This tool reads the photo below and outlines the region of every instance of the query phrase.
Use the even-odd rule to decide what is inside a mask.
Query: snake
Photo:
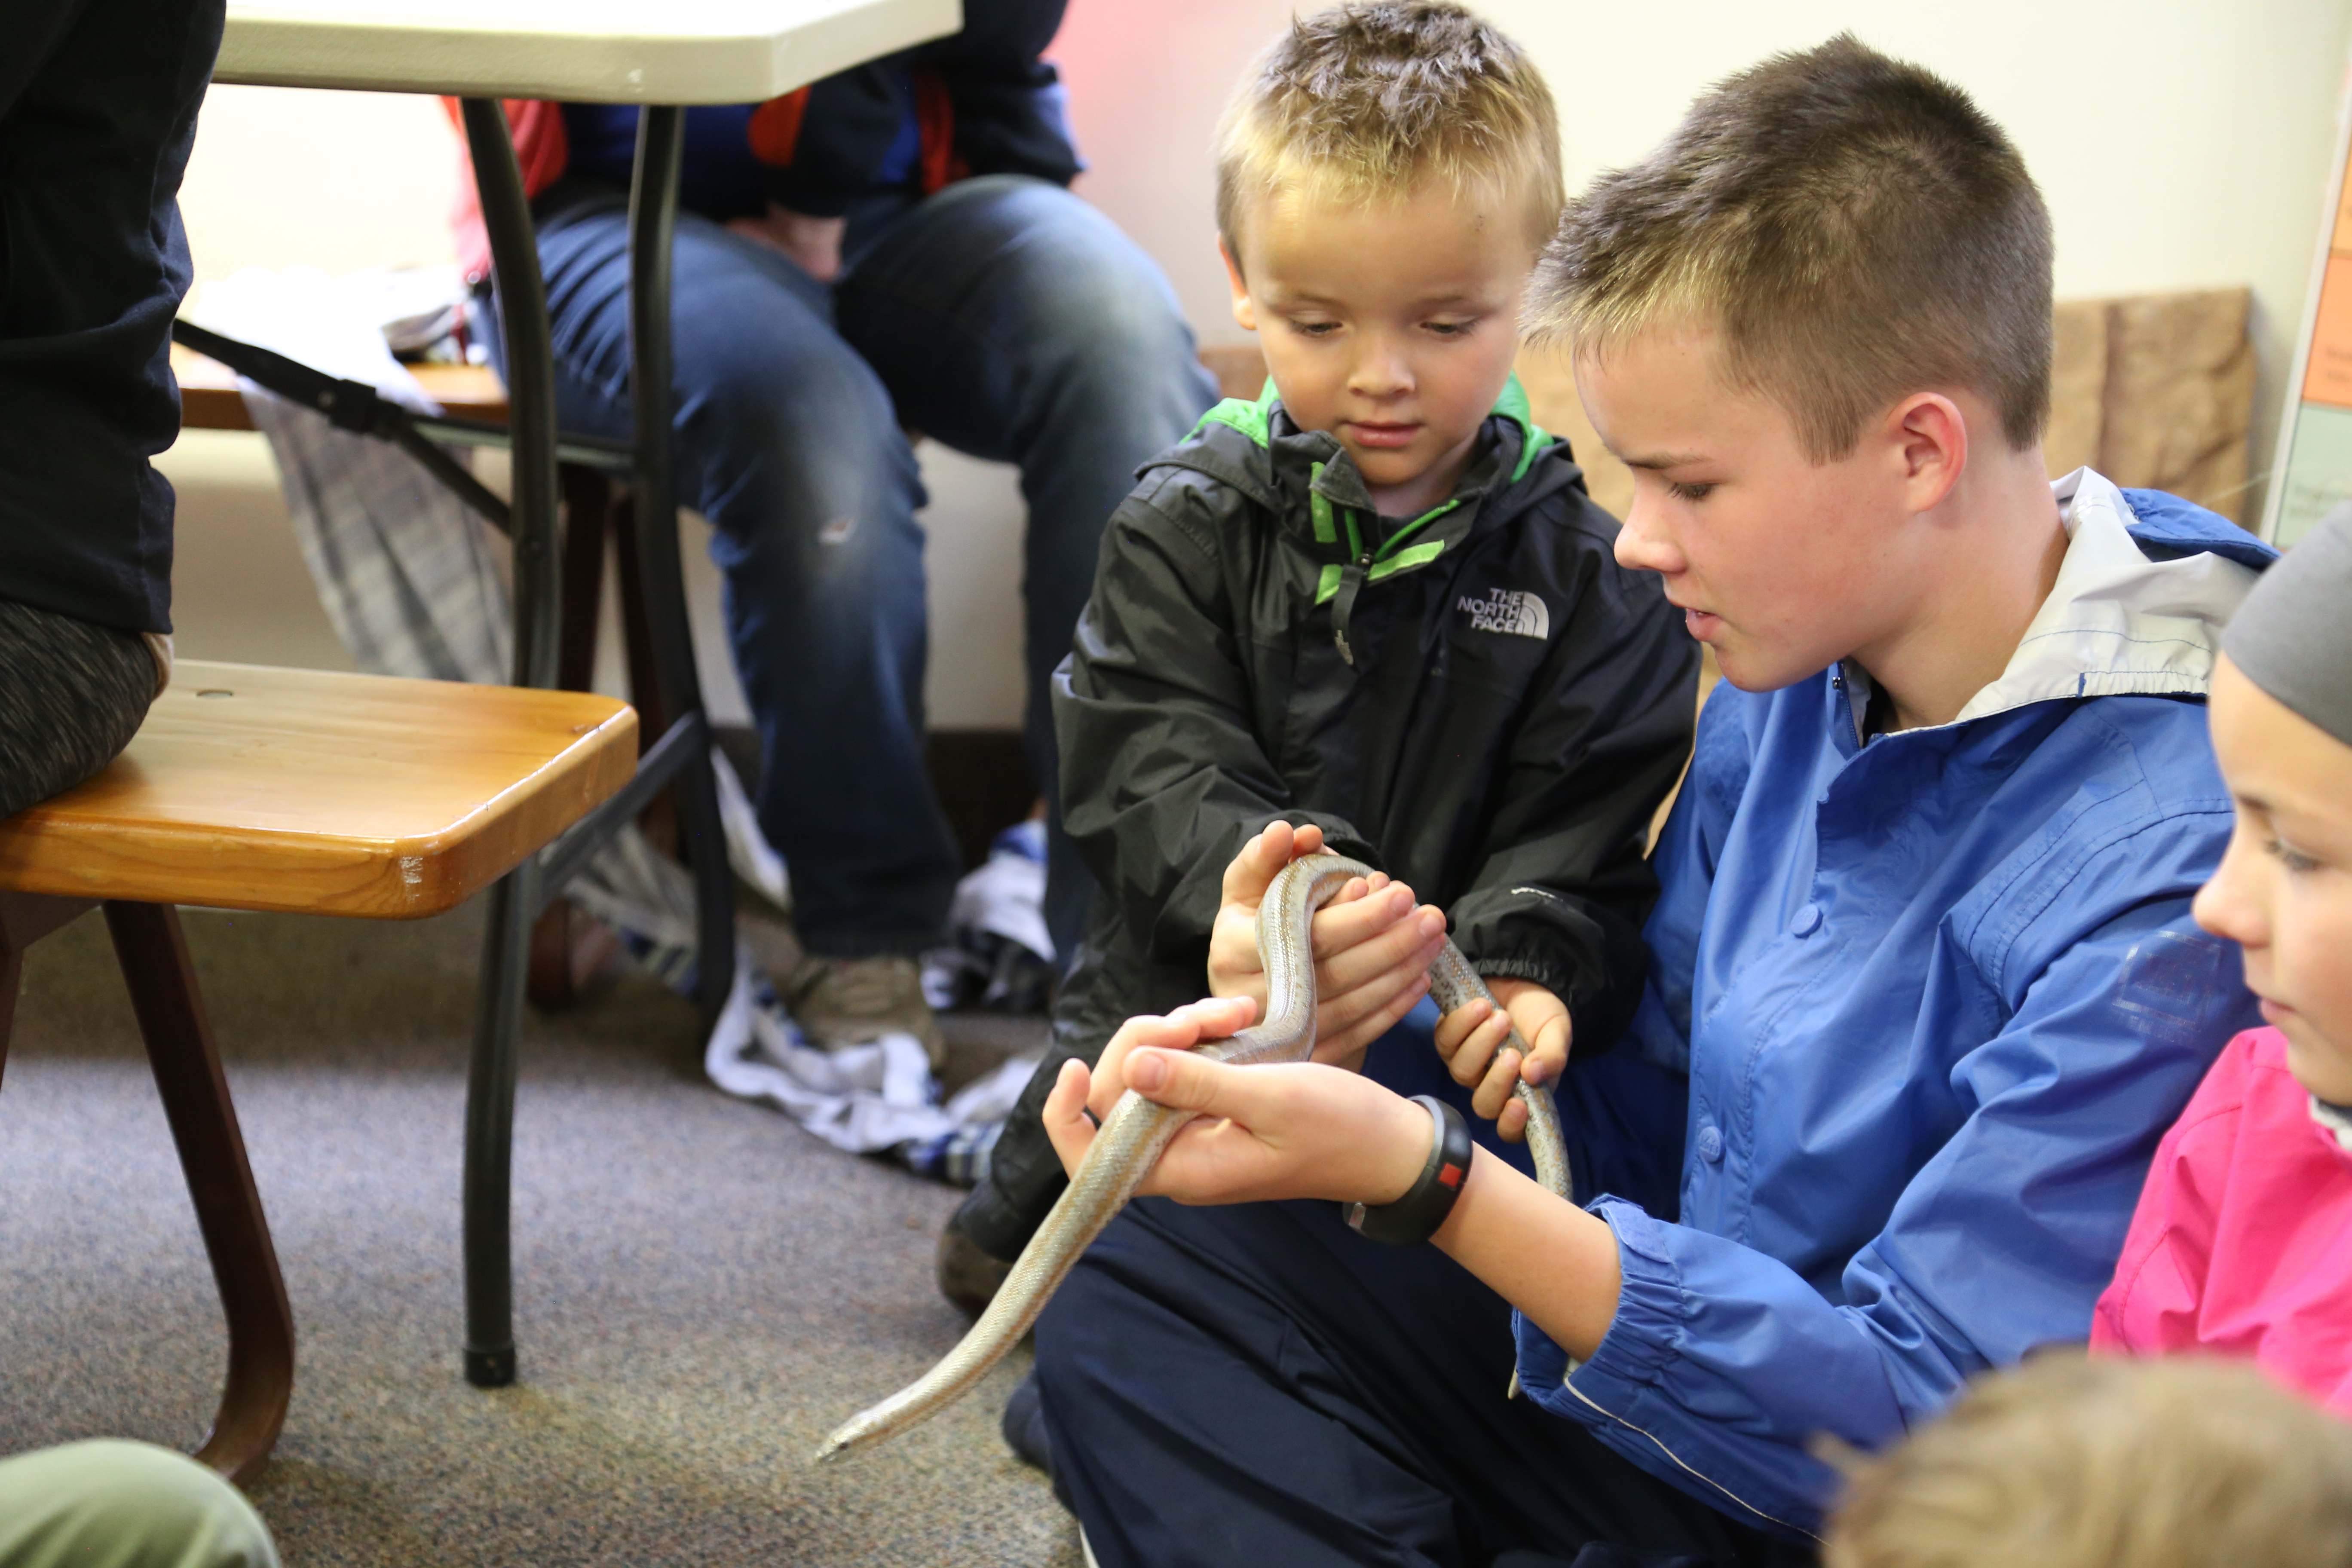
[[[1027,1332],[1079,1257],[1124,1206],[1194,1111],[1163,1107],[1129,1089],[1120,1096],[1049,1214],[965,1337],[923,1377],[845,1422],[826,1438],[814,1457],[821,1464],[871,1447],[922,1424],[970,1391]],[[1257,944],[1269,994],[1262,1022],[1197,1047],[1198,1054],[1232,1065],[1306,1061],[1315,1045],[1317,1000],[1309,926],[1314,913],[1355,878],[1371,876],[1372,868],[1345,856],[1315,854],[1296,858],[1274,878],[1258,909]],[[1521,1079],[1512,1091],[1528,1110],[1527,1138],[1540,1184],[1559,1197],[1572,1200],[1572,1184],[1559,1117],[1549,1088]],[[1444,1013],[1480,999],[1502,1011],[1486,984],[1449,938],[1429,967],[1430,994]],[[1507,1043],[1525,1060],[1532,1053],[1515,1026]]]

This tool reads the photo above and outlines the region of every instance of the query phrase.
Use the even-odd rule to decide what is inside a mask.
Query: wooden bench
[[[3,1068],[27,946],[93,907],[102,905],[190,1190],[226,1318],[230,1363],[217,1418],[196,1458],[236,1480],[263,1465],[284,1420],[293,1373],[293,1323],[280,1273],[174,905],[407,920],[442,913],[511,870],[625,785],[635,770],[637,715],[625,704],[594,695],[183,661],[129,749],[100,775],[0,823],[0,1065]]]

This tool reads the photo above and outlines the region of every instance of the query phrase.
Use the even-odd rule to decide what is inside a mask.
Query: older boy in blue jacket
[[[2086,1332],[2153,1149],[2222,1042],[2253,1017],[2229,949],[2196,931],[2189,907],[2231,831],[2201,712],[2219,635],[2268,552],[2210,512],[2082,471],[2050,485],[2043,471],[2050,331],[2049,219],[2014,148],[1955,88],[1844,38],[1758,66],[1705,96],[1662,150],[1573,203],[1537,282],[1536,324],[1570,336],[1595,427],[1637,476],[1619,560],[1656,572],[1725,671],[1656,858],[1663,895],[1646,930],[1652,980],[1622,1052],[1678,1074],[1688,1097],[1679,1194],[1569,1205],[1481,1150],[1427,1247],[1383,1252],[1336,1226],[1323,1198],[1386,1205],[1422,1184],[1433,1119],[1384,1087],[1328,1065],[1229,1069],[1180,1049],[1245,1021],[1247,1005],[1213,1002],[1129,1025],[1093,1074],[1067,1067],[1045,1119],[1067,1162],[1121,1086],[1208,1113],[1176,1141],[1150,1188],[1212,1209],[1144,1202],[1105,1235],[1040,1324],[1038,1373],[1061,1480],[1101,1562],[1559,1562],[1597,1545],[1752,1563],[1807,1551],[1835,1479],[1810,1447],[1820,1435],[1874,1446],[1939,1408],[1970,1373]],[[1439,1030],[1455,1075],[1494,1115],[1517,1075],[1553,1079],[1566,1064],[1499,1051],[1500,1022],[1466,1008]],[[1272,829],[1241,861],[1261,881],[1291,847]],[[1534,1404],[1503,1398],[1507,1363]]]

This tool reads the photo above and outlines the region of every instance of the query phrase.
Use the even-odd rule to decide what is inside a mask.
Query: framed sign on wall
[[[2263,537],[2283,547],[2290,546],[2327,512],[2352,500],[2352,182],[2347,181],[2347,159],[2352,159],[2352,97],[2340,109],[2326,218],[2291,376],[2262,531]]]

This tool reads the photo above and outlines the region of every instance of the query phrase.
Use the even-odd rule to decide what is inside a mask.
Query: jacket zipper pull
[[[1352,668],[1356,662],[1348,636],[1353,605],[1373,559],[1372,552],[1366,551],[1344,568],[1333,601],[1333,620],[1335,643],[1345,662]]]

